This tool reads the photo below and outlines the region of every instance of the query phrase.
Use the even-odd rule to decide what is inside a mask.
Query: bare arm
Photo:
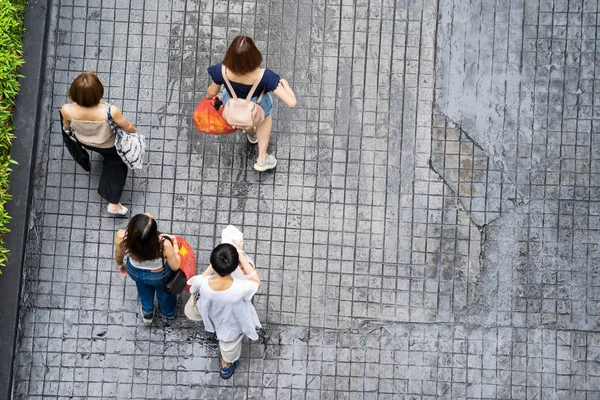
[[[260,289],[261,281],[258,275],[258,273],[253,266],[248,260],[244,251],[238,251],[239,258],[240,262],[240,267],[245,275],[249,276],[249,279],[257,283]]]
[[[111,114],[114,120],[118,126],[126,132],[133,133],[137,133],[136,127],[126,118],[124,116],[119,108],[111,105]]]
[[[175,239],[172,244],[167,239],[163,243],[163,252],[164,256],[169,266],[173,271],[177,271],[180,267],[181,258],[179,252],[179,245]]]
[[[116,263],[120,273],[125,276],[127,275],[126,267],[124,263],[124,258],[125,254],[122,245],[124,238],[125,234],[125,230],[119,230],[116,235],[115,240],[116,245],[114,254]]]
[[[71,123],[70,108],[70,104],[64,104],[61,109],[61,113],[63,117],[63,127],[66,131],[70,131],[71,129]]]
[[[218,95],[221,89],[221,85],[213,82],[209,87],[207,90],[206,98],[209,99],[210,99]]]
[[[291,108],[295,107],[297,103],[295,95],[287,80],[281,78],[279,84],[273,92],[274,94]]]
[[[201,275],[206,276],[211,276],[214,272],[214,268],[213,270],[212,265],[209,265],[202,273]]]
[[[214,271],[211,265],[209,265],[202,273],[202,274],[194,276],[187,281],[187,284],[191,286],[190,293],[196,293],[199,291],[201,283],[203,279],[207,279],[212,275]]]

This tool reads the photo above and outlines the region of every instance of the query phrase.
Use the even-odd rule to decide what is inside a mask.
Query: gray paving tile
[[[150,329],[140,325],[136,287],[113,270],[112,252],[114,232],[126,223],[103,215],[104,206],[96,191],[101,164],[94,155],[92,175],[85,174],[64,154],[56,120],[50,135],[43,135],[41,162],[45,183],[35,188],[40,237],[30,234],[32,254],[26,273],[18,356],[15,362],[15,396],[19,398],[275,398],[279,399],[520,398],[596,398],[598,393],[597,277],[594,270],[598,249],[597,143],[592,139],[599,126],[595,67],[598,5],[591,1],[473,1],[408,2],[401,0],[303,2],[261,1],[200,2],[144,0],[89,0],[84,7],[70,0],[56,0],[57,40],[47,71],[53,86],[53,110],[63,104],[69,83],[83,69],[96,70],[105,85],[107,100],[119,105],[149,138],[148,168],[131,174],[123,197],[134,213],[149,212],[158,217],[162,229],[185,236],[198,252],[199,265],[205,264],[221,228],[232,222],[244,231],[248,248],[265,279],[254,301],[264,327],[259,343],[244,343],[241,365],[231,382],[219,379],[216,339],[184,318],[181,308],[174,322],[159,321]],[[272,149],[280,161],[274,173],[256,174],[251,167],[257,152],[241,136],[211,137],[196,133],[190,117],[209,80],[204,68],[221,59],[231,38],[240,33],[253,35],[269,66],[291,82],[300,102],[294,110],[275,103]]]

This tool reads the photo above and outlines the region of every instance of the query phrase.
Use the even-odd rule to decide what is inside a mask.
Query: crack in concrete
[[[440,115],[446,121],[446,125],[451,124],[468,140],[475,146],[480,149],[491,162],[497,167],[501,174],[501,177],[514,187],[517,197],[510,197],[507,199],[514,204],[513,210],[518,207],[527,203],[525,199],[519,191],[517,186],[503,166],[499,163],[471,136],[462,128],[460,124],[455,122],[445,114],[436,110],[434,114]],[[439,170],[434,165],[433,158],[434,144],[433,128],[432,128],[430,152],[430,157],[428,161],[429,168],[441,179],[445,186],[449,189],[453,196],[459,199],[466,198],[456,191]],[[462,202],[458,201],[461,210],[466,213],[473,224],[482,234],[485,227],[501,218],[505,212],[500,212],[498,216],[482,224],[477,222],[473,217],[471,210],[468,210]],[[489,171],[486,168],[486,173]]]

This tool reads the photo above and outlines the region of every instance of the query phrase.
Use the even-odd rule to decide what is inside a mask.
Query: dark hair
[[[219,275],[223,277],[231,274],[237,267],[239,263],[239,257],[238,253],[236,249],[233,245],[227,243],[223,243],[214,248],[211,254],[210,258],[210,262],[215,272]]]
[[[157,224],[155,219],[146,214],[137,214],[129,221],[123,242],[123,247],[129,256],[138,261],[143,261],[156,259],[162,257],[161,246]]]
[[[253,71],[260,67],[263,58],[261,53],[249,36],[240,36],[235,37],[228,49],[222,62],[223,65],[236,74],[242,75]]]
[[[104,94],[104,88],[98,77],[92,72],[87,71],[80,74],[72,83],[69,90],[68,95],[75,103],[83,107],[90,107],[98,105]]]

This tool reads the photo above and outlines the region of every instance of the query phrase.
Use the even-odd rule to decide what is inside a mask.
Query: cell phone
[[[221,99],[218,96],[215,100],[214,105],[215,110],[217,110],[217,111],[221,108],[223,104]]]

